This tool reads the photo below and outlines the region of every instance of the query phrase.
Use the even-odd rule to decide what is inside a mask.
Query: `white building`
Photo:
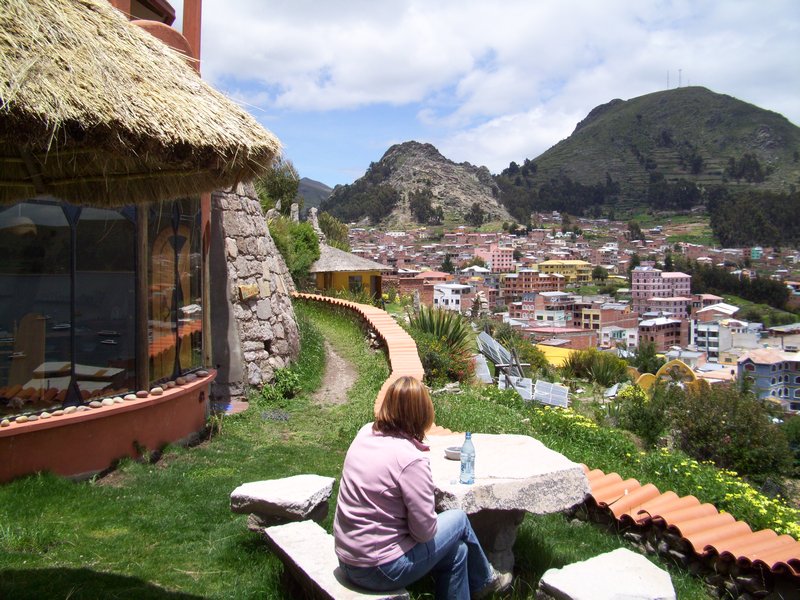
[[[468,285],[453,283],[434,284],[433,293],[433,306],[446,310],[450,310],[461,313],[470,309],[472,303],[464,301],[471,300],[472,287]]]

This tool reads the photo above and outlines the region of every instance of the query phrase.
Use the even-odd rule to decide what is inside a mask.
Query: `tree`
[[[441,264],[440,271],[448,273],[452,273],[455,271],[455,267],[452,261],[450,254],[446,254],[443,263]]]
[[[409,194],[409,207],[412,214],[419,223],[424,224],[436,224],[441,223],[443,216],[443,211],[441,207],[433,207],[432,203],[433,195],[430,189],[425,189],[417,190]]]
[[[479,203],[475,202],[471,206],[470,210],[466,214],[464,218],[466,223],[474,227],[480,227],[483,223],[485,219],[485,213],[481,207]]]
[[[638,222],[634,220],[628,222],[628,228],[629,236],[631,240],[645,240],[646,238]]]
[[[318,216],[319,227],[325,235],[328,245],[350,253],[350,248],[348,232],[348,227],[342,222],[326,212],[321,212]]]
[[[641,265],[641,259],[638,253],[634,253],[631,257],[631,259],[627,269],[629,276],[633,269]]]
[[[486,262],[482,257],[478,256],[473,256],[471,259],[461,264],[459,268],[463,270],[464,269],[469,267],[474,266],[486,267]]]
[[[627,360],[631,365],[637,368],[640,373],[650,373],[655,374],[662,365],[665,364],[665,359],[657,355],[657,349],[654,342],[643,340],[640,343],[633,357]]]
[[[273,163],[272,168],[255,181],[255,187],[261,205],[264,212],[275,207],[280,201],[282,214],[289,215],[291,204],[296,201],[299,185],[299,175],[291,161],[280,155]]]
[[[670,271],[674,271],[674,263],[671,252],[668,251],[665,256],[664,266],[664,270],[670,272]]]
[[[598,265],[593,268],[592,275],[593,280],[598,281],[605,281],[608,277],[608,273],[606,269]]]

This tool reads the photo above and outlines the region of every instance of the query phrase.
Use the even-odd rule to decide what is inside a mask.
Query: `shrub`
[[[551,367],[545,355],[532,343],[524,338],[515,330],[506,324],[501,324],[496,327],[494,334],[495,339],[510,351],[515,350],[519,359],[523,363],[529,364],[532,373],[540,372],[549,373]]]
[[[269,232],[278,250],[283,258],[295,284],[299,286],[308,276],[308,271],[310,267],[320,256],[318,239],[311,225],[307,222],[297,223],[285,217],[279,217],[269,222]]]
[[[562,371],[565,377],[586,379],[604,386],[609,386],[628,379],[627,372],[627,363],[613,354],[606,352],[601,352],[595,349],[591,349],[576,351],[571,353],[562,367]]]
[[[457,312],[422,307],[418,314],[410,316],[408,328],[417,345],[417,349],[424,368],[426,381],[430,384],[446,381],[463,381],[471,378],[473,371],[471,345],[472,347],[471,331],[465,319]]]
[[[619,408],[618,415],[618,426],[639,436],[648,447],[654,447],[667,428],[669,422],[667,408],[671,393],[667,385],[657,385],[652,398],[649,398],[645,391],[637,385],[627,387],[619,393],[616,399]]]
[[[787,419],[781,427],[786,437],[793,456],[793,466],[794,476],[796,477],[800,476],[800,417],[795,416]]]
[[[700,461],[711,460],[721,468],[732,469],[757,481],[763,481],[768,477],[786,473],[790,465],[790,449],[785,435],[781,429],[773,423],[763,404],[751,393],[732,385],[710,385],[705,384],[686,390],[670,411],[675,440],[679,447],[689,455]]]
[[[286,400],[292,399],[301,389],[300,379],[297,373],[289,368],[283,368],[275,371],[273,382],[264,386],[261,390],[259,401],[267,405],[267,406],[285,408],[287,404]]]
[[[471,378],[474,370],[470,352],[457,351],[447,345],[445,340],[427,332],[415,331],[411,333],[417,345],[417,350],[425,372],[425,382],[432,386],[437,385],[450,381],[466,381]]]
[[[453,311],[430,308],[423,306],[417,314],[410,316],[409,325],[412,331],[421,331],[432,334],[436,337],[441,339],[450,347],[459,352],[469,351],[471,344],[471,332],[467,322],[459,313]]]

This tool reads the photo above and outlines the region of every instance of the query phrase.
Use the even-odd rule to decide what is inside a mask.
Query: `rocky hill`
[[[730,191],[757,190],[768,192],[790,192],[793,186],[800,186],[800,129],[781,115],[701,87],[685,87],[650,94],[624,101],[616,99],[595,108],[576,127],[572,134],[533,160],[525,159],[522,164],[513,163],[496,178],[504,205],[520,220],[535,210],[566,210],[574,214],[607,214],[616,210],[617,214],[647,206],[663,210],[686,209],[702,202],[704,190],[721,185]]]
[[[364,176],[350,185],[336,186],[329,198],[319,207],[346,222],[368,219],[372,224],[380,223],[388,227],[404,227],[419,223],[454,222],[463,223],[474,204],[478,204],[487,220],[510,220],[509,214],[499,202],[500,191],[487,167],[477,167],[466,162],[456,163],[446,158],[432,145],[412,141],[391,146],[377,163],[372,163]]]

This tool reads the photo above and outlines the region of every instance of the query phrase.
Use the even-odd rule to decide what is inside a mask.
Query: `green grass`
[[[243,482],[310,472],[339,477],[346,448],[359,426],[370,419],[375,395],[389,373],[383,354],[367,350],[360,329],[348,320],[298,305],[301,322],[310,319],[339,352],[357,366],[360,378],[349,393],[350,403],[327,409],[312,404],[305,389],[290,408],[287,422],[263,418],[271,407],[255,405],[243,414],[222,418],[221,433],[195,448],[168,447],[156,464],[127,461],[108,478],[75,483],[49,475],[30,476],[0,487],[0,598],[61,598],[82,599],[109,598],[284,598],[280,578],[282,567],[256,535],[246,530],[246,516],[229,512],[229,493]],[[322,336],[304,325],[303,357],[297,362],[306,382],[319,383],[323,367]]]
[[[345,451],[359,427],[371,419],[374,396],[389,373],[384,354],[367,349],[360,326],[351,319],[321,306],[296,304],[303,337],[303,354],[297,365],[304,387],[298,398],[287,407],[288,421],[271,420],[273,409],[255,394],[249,411],[219,420],[219,434],[195,448],[168,447],[156,463],[127,461],[106,479],[75,483],[49,475],[30,476],[0,487],[0,598],[138,599],[241,598],[288,598],[281,581],[282,565],[266,548],[260,537],[246,529],[246,517],[229,511],[229,493],[243,482],[311,472],[339,478]],[[471,388],[459,395],[436,395],[437,423],[453,429],[530,434],[572,459],[652,482],[659,458],[639,457],[628,439],[616,432],[587,425],[588,420],[554,411],[530,410],[512,395],[490,388]],[[521,527],[515,549],[517,568],[513,598],[530,598],[543,571],[626,545],[620,537],[584,523],[569,522],[561,514],[544,517],[528,516]],[[323,337],[357,368],[359,376],[344,405],[326,408],[314,405],[309,394],[319,383],[324,367]],[[680,599],[708,598],[701,583],[684,572],[669,568]],[[414,598],[431,598],[429,581],[411,587]],[[691,485],[672,478],[666,483],[681,494]],[[331,516],[322,524],[330,531]]]
[[[731,304],[740,308],[737,318],[743,318],[744,313],[750,309],[754,309],[761,313],[761,318],[765,327],[769,327],[782,324],[788,324],[796,322],[800,320],[798,314],[776,308],[766,304],[754,303],[737,296],[731,295],[723,295],[724,302]]]

